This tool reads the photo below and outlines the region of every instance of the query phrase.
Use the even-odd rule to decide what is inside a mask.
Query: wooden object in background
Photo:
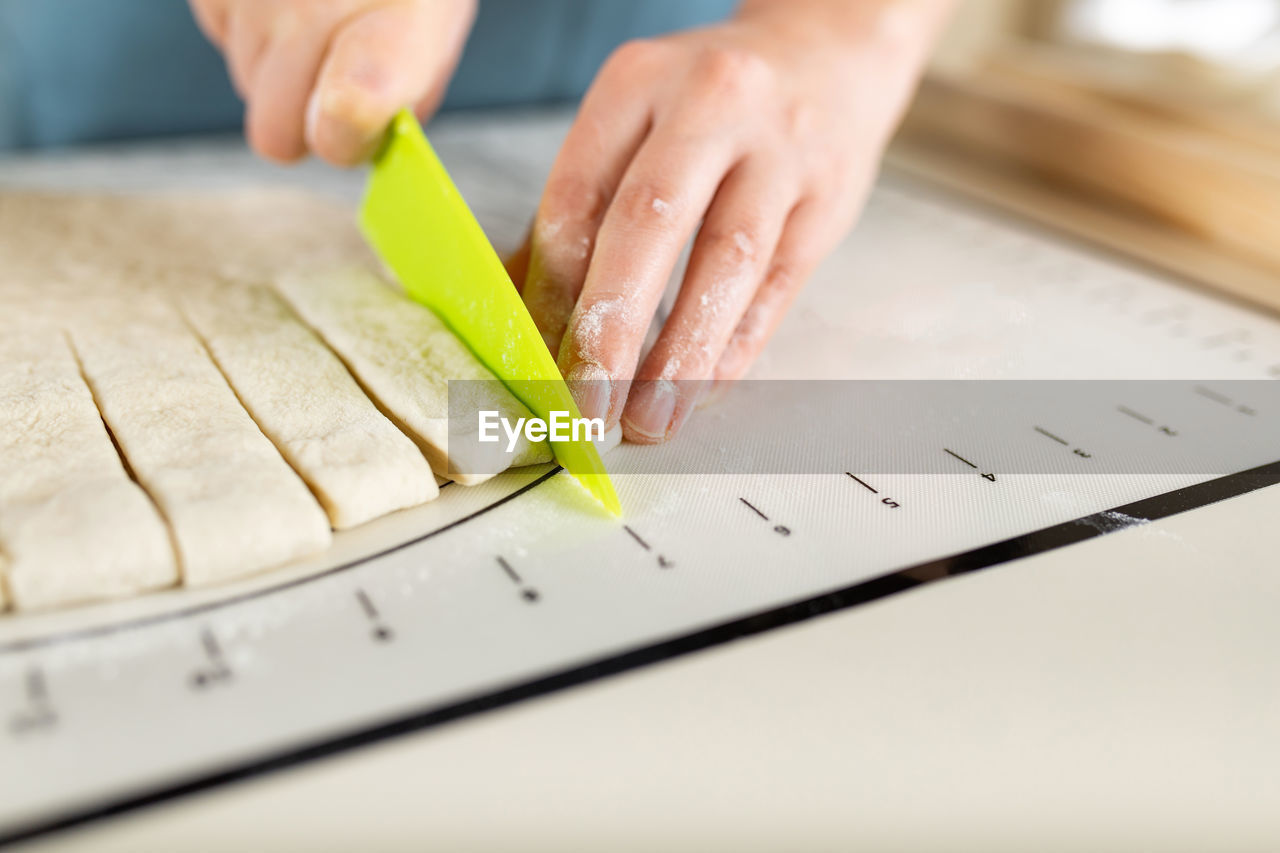
[[[935,72],[928,77],[904,126],[898,147],[918,166],[927,159],[932,170],[967,174],[962,183],[1025,187],[1018,206],[1026,209],[1029,194],[1043,207],[1055,207],[1054,188],[1074,197],[1072,217],[1079,218],[1084,202],[1106,209],[1107,227],[1095,221],[1084,231],[1105,232],[1104,242],[1115,243],[1115,234],[1140,230],[1146,249],[1134,253],[1157,262],[1174,255],[1184,267],[1196,255],[1192,277],[1274,310],[1280,310],[1280,143],[1259,129],[1244,133],[1241,122],[1219,127],[1206,112],[1195,123],[1167,108],[1136,106],[1073,81],[1071,75],[1045,73],[1043,65],[1012,68],[995,65],[964,72]],[[1230,275],[1231,282],[1215,280],[1218,275]]]
[[[1191,56],[1169,54],[1151,55],[1005,39],[993,44],[970,66],[985,73],[1041,87],[1046,94],[1065,91],[1142,116],[1174,123],[1175,127],[1199,129],[1220,140],[1245,145],[1268,156],[1280,158],[1280,120],[1264,109],[1275,96],[1255,77],[1249,78],[1213,67]]]

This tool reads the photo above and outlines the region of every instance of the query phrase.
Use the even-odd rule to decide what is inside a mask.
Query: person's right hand
[[[432,112],[441,100],[473,20],[476,0],[190,0],[197,20],[208,38],[224,53],[234,86],[247,105],[245,125],[248,142],[263,157],[282,162],[296,161],[310,152],[336,165],[352,166],[371,156],[392,116],[405,105],[415,105],[420,116]]]

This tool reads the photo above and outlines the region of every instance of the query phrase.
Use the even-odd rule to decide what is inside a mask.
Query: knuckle
[[[616,202],[620,213],[627,222],[644,227],[663,228],[677,211],[676,192],[673,187],[665,186],[661,181],[651,178],[642,178],[620,189]]]
[[[742,222],[732,227],[704,228],[698,239],[705,246],[706,250],[721,258],[727,259],[735,263],[748,263],[753,261],[759,256],[762,240],[761,236],[763,229],[758,222]]]
[[[696,64],[698,76],[708,91],[720,95],[745,96],[758,97],[763,90],[770,85],[772,70],[768,62],[755,52],[738,48],[715,46],[704,49]]]
[[[767,295],[775,299],[784,299],[798,290],[803,283],[804,275],[804,266],[797,257],[779,257],[774,259],[763,283],[762,287]]]
[[[782,125],[787,138],[794,140],[806,140],[814,138],[820,128],[820,113],[816,108],[806,103],[789,103],[784,110],[782,120]]]
[[[624,43],[613,52],[605,64],[606,73],[629,74],[650,67],[660,61],[660,57],[666,52],[663,44],[657,40],[649,39],[634,39]]]

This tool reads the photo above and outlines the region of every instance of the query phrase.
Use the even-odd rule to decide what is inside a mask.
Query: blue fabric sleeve
[[[243,110],[229,84],[221,58],[198,31],[184,0],[0,0],[0,62],[13,94],[0,119],[1,135],[23,146],[42,146],[160,134],[181,134],[238,127]]]
[[[727,17],[736,5],[736,0],[482,0],[477,20],[445,102],[446,107],[492,106],[577,98],[584,92],[601,64],[616,47],[629,39],[648,37],[705,24]]]
[[[243,110],[228,81],[222,59],[197,29],[185,0],[0,0],[0,147],[35,147],[150,136],[238,130]],[[734,0],[482,0],[476,23],[445,102],[446,108],[481,107],[577,98],[584,91],[601,62],[622,41],[710,22],[730,13]]]

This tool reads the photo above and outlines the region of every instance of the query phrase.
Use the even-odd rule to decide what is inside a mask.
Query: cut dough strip
[[[0,551],[8,597],[18,609],[54,607],[95,599],[118,597],[178,583],[178,572],[168,533],[153,504],[125,470],[64,335],[57,330],[27,331],[8,329],[0,333]]]
[[[388,513],[432,500],[439,493],[432,471],[417,446],[375,408],[341,362],[312,331],[302,324],[274,292],[262,286],[227,282],[211,288],[187,287],[181,307],[250,415],[316,495],[336,530],[351,527]]]
[[[529,411],[515,399],[431,311],[405,298],[369,270],[359,267],[349,267],[328,273],[279,277],[276,287],[300,315],[339,354],[372,397],[404,429],[417,440],[435,471],[466,486],[485,481],[506,467],[552,461],[546,442],[532,444],[521,438],[513,455],[505,454],[502,444],[481,444],[472,439],[456,441],[450,458],[449,380],[470,380],[468,410],[491,409],[510,419],[529,417]],[[468,429],[477,419],[455,418],[454,429]]]
[[[73,327],[72,339],[99,407],[139,482],[152,496],[170,526],[185,584],[195,585],[226,580],[275,566],[327,547],[331,537],[328,521],[311,493],[245,411],[199,341],[173,311],[150,310],[152,317],[138,318],[139,304],[133,317],[111,312]]]

